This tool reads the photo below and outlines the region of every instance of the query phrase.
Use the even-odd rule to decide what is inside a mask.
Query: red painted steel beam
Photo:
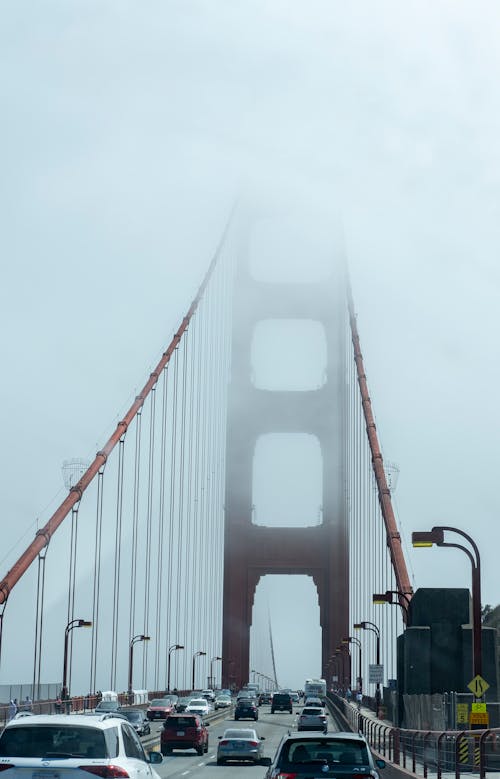
[[[179,344],[201,300],[215,268],[228,231],[234,209],[233,207],[220,241],[197,293],[172,340],[141,391],[102,449],[97,453],[94,460],[76,485],[72,487],[64,501],[60,505],[43,528],[37,531],[34,539],[0,583],[0,605],[6,602],[13,588],[42,550],[49,542],[51,537],[72,509],[74,505],[80,501],[84,492],[106,462],[110,454],[123,436],[155,385],[164,368],[168,365],[172,355]]]
[[[405,594],[403,605],[407,605],[407,601],[412,597],[413,589],[411,585],[402,547],[400,534],[398,530],[384,468],[382,455],[378,439],[364,367],[351,289],[348,284],[348,307],[351,333],[358,381],[362,400],[362,404],[366,427],[372,459],[372,464],[377,484],[379,501],[386,530],[387,542],[389,548],[398,591]]]

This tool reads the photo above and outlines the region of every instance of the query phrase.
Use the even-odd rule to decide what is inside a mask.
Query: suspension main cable
[[[200,287],[178,329],[146,383],[115,430],[75,486],[71,487],[67,496],[48,521],[7,573],[0,583],[0,605],[6,601],[10,592],[24,574],[76,503],[80,501],[83,494],[107,460],[110,454],[123,436],[155,385],[161,372],[169,362],[175,350],[179,344],[203,296],[216,267],[228,232],[234,210],[233,206],[219,242]]]
[[[411,598],[413,591],[410,581],[401,544],[401,538],[398,530],[384,468],[382,455],[378,439],[364,367],[351,288],[348,281],[348,308],[354,355],[362,402],[363,411],[371,454],[373,470],[377,485],[380,507],[386,530],[387,541],[391,554],[392,563],[395,573],[398,591],[407,594],[406,598]]]

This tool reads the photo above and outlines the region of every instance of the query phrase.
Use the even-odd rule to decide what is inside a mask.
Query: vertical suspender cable
[[[113,601],[112,620],[111,672],[110,677],[111,691],[116,689],[117,660],[118,640],[118,626],[120,599],[121,546],[122,526],[123,494],[124,450],[124,444],[125,438],[123,435],[119,443],[118,475],[117,482],[117,492],[115,534],[114,567]]]
[[[156,586],[157,584],[156,613],[155,626],[157,639],[156,643],[154,689],[160,690],[160,676],[161,642],[165,641],[165,646],[164,656],[168,658],[168,643],[165,639],[164,631],[162,629],[162,600],[164,576],[163,567],[164,548],[165,542],[164,536],[165,518],[165,492],[166,470],[166,431],[168,388],[168,372],[166,368],[162,374],[163,387],[162,398],[161,423],[160,462],[159,507],[158,536],[157,544],[158,548]],[[167,681],[165,676],[165,690],[167,685]]]
[[[175,515],[176,464],[177,438],[177,411],[178,389],[178,367],[179,357],[177,348],[174,356],[172,382],[173,380],[172,405],[171,443],[170,450],[170,499],[169,512],[170,538],[168,560],[168,574],[169,582],[168,605],[167,609],[169,622],[168,635],[170,636],[169,643],[174,643],[180,640],[177,637],[173,638],[174,626],[176,626],[175,617],[173,613],[174,593],[174,587],[179,586],[178,577],[178,573],[174,566],[174,559],[173,554],[178,542],[178,535],[176,530]],[[175,667],[177,671],[177,652],[174,652],[174,659]]]
[[[184,537],[185,523],[184,500],[186,487],[185,470],[186,428],[187,379],[188,351],[190,333],[187,329],[184,340],[182,354],[181,390],[179,444],[179,489],[178,512],[178,584],[176,594],[176,634],[181,635],[181,594],[185,588],[180,584],[185,582],[185,564],[186,556],[189,551],[185,544]],[[188,473],[188,479],[192,476]],[[185,654],[182,659],[185,660]]]
[[[101,563],[102,531],[103,505],[103,481],[104,467],[99,470],[97,486],[97,498],[94,553],[93,597],[92,620],[91,655],[91,663],[89,691],[95,694],[96,688],[96,679],[97,657],[98,641],[100,589]]]
[[[43,636],[44,595],[45,589],[45,562],[48,549],[48,544],[38,556],[37,587],[35,629],[34,658],[33,679],[32,692],[31,696],[33,700],[39,700],[40,696],[41,663]]]
[[[205,512],[205,535],[206,541],[203,548],[208,585],[205,592],[205,603],[203,627],[204,640],[208,652],[212,652],[211,641],[211,629],[213,621],[207,617],[212,611],[211,606],[213,582],[213,574],[211,566],[211,548],[213,544],[212,530],[214,517],[212,501],[213,487],[213,422],[215,413],[213,391],[213,386],[215,370],[214,313],[215,308],[213,280],[207,299],[207,306],[209,313],[209,355],[208,360],[209,370],[207,386],[207,452],[208,452],[206,473]],[[212,575],[207,574],[212,571]]]
[[[79,500],[72,508],[71,534],[70,545],[69,580],[68,593],[67,618],[67,623],[74,619],[74,610],[76,583],[77,548],[78,532],[78,518]],[[71,690],[71,678],[73,639],[73,633],[70,634],[68,657],[68,665],[69,669],[68,678],[68,686]]]
[[[216,304],[216,344],[215,348],[218,358],[214,378],[214,451],[213,484],[213,507],[212,556],[213,583],[212,590],[212,609],[217,618],[211,622],[212,653],[218,655],[219,620],[220,606],[219,554],[222,540],[219,534],[221,516],[220,485],[223,479],[221,464],[222,457],[221,452],[222,445],[221,436],[221,421],[224,407],[223,403],[222,382],[224,375],[224,369],[225,357],[223,349],[223,331],[224,315],[223,282],[223,267],[219,268]]]
[[[141,463],[142,418],[142,406],[138,411],[136,417],[136,429],[135,442],[134,465],[133,506],[132,531],[130,593],[130,609],[129,632],[129,640],[130,642],[135,634],[136,610],[137,582],[138,545],[139,531],[139,507],[140,485]]]
[[[203,395],[202,426],[203,425],[201,484],[201,526],[199,551],[201,555],[200,566],[202,581],[206,582],[210,574],[207,568],[206,552],[208,540],[207,536],[208,510],[207,500],[209,459],[208,446],[209,413],[208,394],[205,388]],[[205,304],[206,313],[205,328],[205,345],[203,351],[207,357],[204,364],[203,388],[207,387],[209,379],[209,370],[211,366],[209,349],[211,342],[209,330],[210,326],[210,303],[208,295]],[[198,616],[198,633],[201,641],[205,644],[206,638],[207,610],[208,606],[207,593],[207,588],[203,586],[202,608]]]
[[[149,455],[148,460],[148,478],[145,549],[145,571],[144,584],[143,635],[149,635],[150,584],[151,578],[151,549],[153,504],[154,463],[155,441],[156,384],[152,388],[150,399]],[[148,644],[146,641],[143,645],[143,689],[148,689],[147,681],[148,677]],[[155,641],[159,641],[159,636],[155,636]]]
[[[205,300],[197,313],[197,327],[200,334],[197,358],[196,385],[196,418],[195,451],[194,488],[193,519],[193,572],[191,592],[190,625],[191,645],[198,646],[197,622],[195,622],[195,616],[198,612],[197,605],[197,600],[203,580],[198,559],[202,521],[202,509],[200,483],[201,479],[202,415],[202,390],[204,386],[203,377],[203,359],[205,354],[204,331],[204,314]]]
[[[190,330],[191,342],[188,386],[189,388],[188,432],[187,474],[186,515],[186,527],[185,542],[187,551],[186,568],[186,581],[192,583],[193,559],[193,539],[192,528],[193,506],[193,481],[194,477],[193,464],[193,458],[195,446],[194,423],[194,412],[196,395],[195,374],[198,329],[197,324],[197,318],[193,318]],[[183,588],[184,640],[189,646],[191,644],[187,640],[190,627],[190,609],[189,587]],[[187,653],[184,651],[184,676],[187,676]]]

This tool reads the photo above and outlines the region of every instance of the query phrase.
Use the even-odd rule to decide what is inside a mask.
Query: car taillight
[[[80,765],[79,769],[93,774],[103,778],[104,779],[129,779],[129,774],[125,769],[119,766],[111,764],[112,765]]]
[[[5,770],[10,769],[16,767],[12,764],[0,764],[0,772]]]
[[[276,775],[276,779],[295,779],[299,775],[296,773],[285,772],[281,772]]]
[[[229,743],[228,740],[221,740],[220,743],[220,745],[227,745]]]
[[[258,742],[256,741],[250,741],[249,744],[254,747],[258,746]]]

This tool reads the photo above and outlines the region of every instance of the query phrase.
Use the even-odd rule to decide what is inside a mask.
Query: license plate
[[[177,731],[177,736],[183,736],[185,735],[185,731]]]
[[[52,771],[36,771],[32,773],[32,779],[59,779],[59,773]]]

